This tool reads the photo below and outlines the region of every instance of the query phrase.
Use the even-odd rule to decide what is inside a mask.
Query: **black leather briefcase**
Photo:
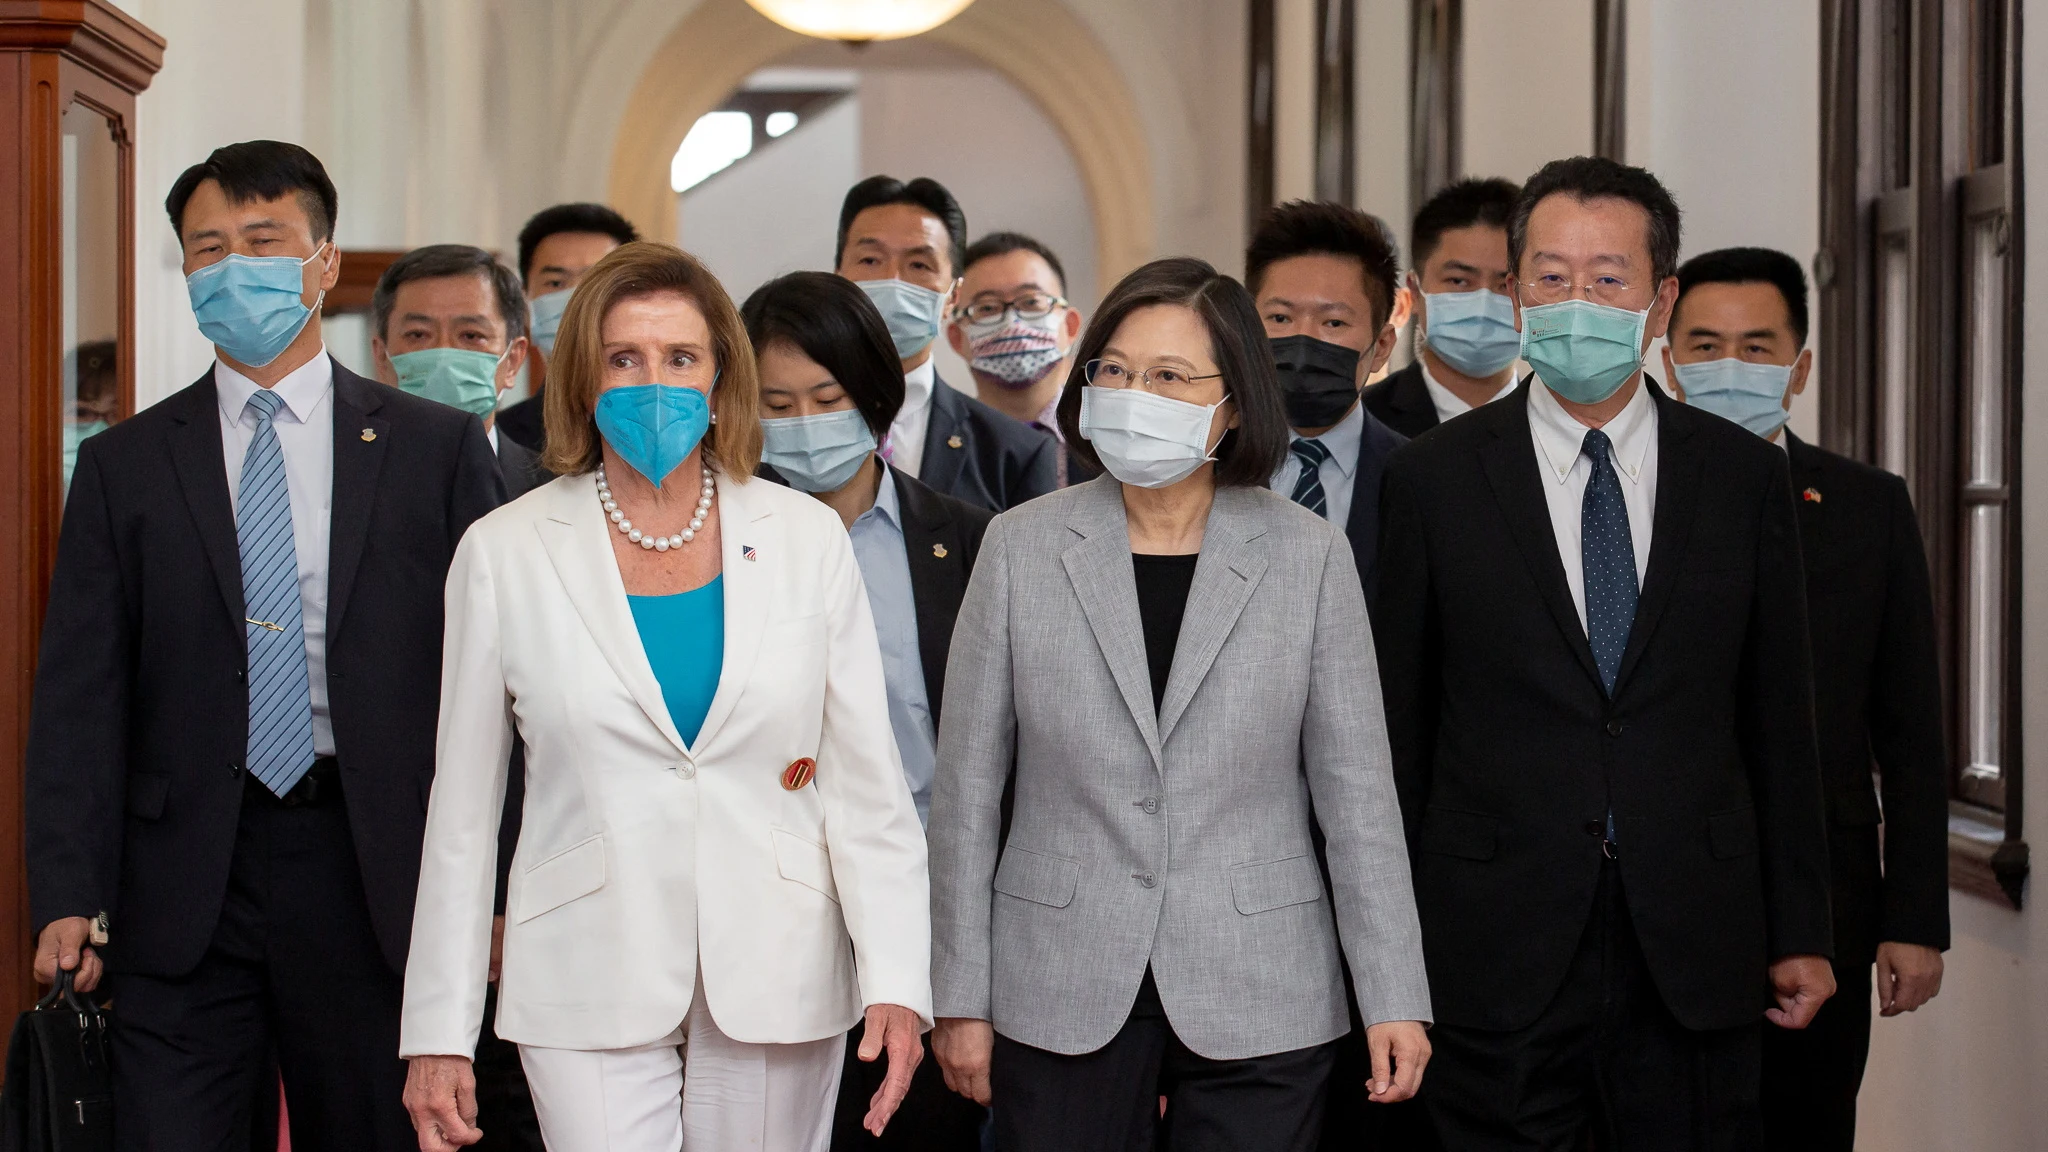
[[[73,989],[72,973],[60,971],[56,982],[37,1006],[19,1016],[7,1050],[4,1084],[0,1084],[0,1152],[111,1152],[114,1146],[111,1080],[108,1059],[108,1016],[102,1008]]]

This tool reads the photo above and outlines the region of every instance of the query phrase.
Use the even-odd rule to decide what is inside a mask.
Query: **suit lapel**
[[[1184,611],[1172,667],[1159,711],[1160,740],[1163,746],[1203,681],[1267,567],[1266,557],[1250,543],[1264,533],[1253,503],[1259,496],[1249,491],[1227,488],[1218,491],[1205,529],[1203,544]]]
[[[1570,592],[1542,484],[1553,481],[1540,469],[1528,423],[1526,385],[1516,395],[1484,408],[1491,423],[1492,438],[1480,450],[1483,470],[1541,597],[1565,641],[1596,685],[1600,683],[1598,668]]]
[[[536,529],[570,600],[584,626],[629,694],[680,752],[689,752],[675,727],[639,637],[611,549],[610,526],[596,497],[594,476],[584,476],[549,490],[552,505],[546,518],[536,522]],[[730,580],[727,591],[728,644],[724,668],[732,667]],[[723,697],[728,690],[723,674],[717,696]]]
[[[1067,525],[1080,539],[1061,553],[1060,557],[1103,655],[1157,766],[1161,759],[1161,744],[1136,596],[1134,574],[1119,485],[1109,477],[1090,482],[1086,499],[1077,503]]]
[[[917,479],[936,492],[953,492],[966,460],[967,412],[964,399],[935,375],[923,456]]]
[[[1795,437],[1788,430],[1786,434],[1792,493],[1797,511],[1804,565],[1809,576],[1813,570],[1815,558],[1823,554],[1827,523],[1824,517],[1824,482],[1817,454],[1813,448]],[[1809,491],[1815,494],[1810,498],[1806,495]]]
[[[941,714],[941,698],[952,628],[965,592],[964,559],[951,517],[941,503],[928,497],[928,489],[900,472],[894,474],[915,610],[921,663],[928,706],[936,723]]]
[[[1422,375],[1423,369],[1419,357],[1398,375],[1389,397],[1391,404],[1395,409],[1421,418],[1426,416],[1430,427],[1437,424],[1435,404],[1430,396]]]
[[[177,405],[170,445],[175,472],[221,592],[223,602],[239,633],[245,612],[237,530],[228,485],[218,410],[218,394],[210,371],[196,385],[167,403]]]
[[[330,527],[328,642],[333,645],[345,617],[352,585],[367,540],[381,467],[390,438],[388,422],[375,414],[383,406],[379,391],[383,386],[367,382],[337,363],[333,364],[333,484]]]
[[[777,570],[794,561],[767,502],[751,498],[758,490],[720,475],[718,482],[725,632],[720,681],[691,751],[705,749],[732,714],[750,679],[758,657],[762,634],[769,621]]]
[[[1358,462],[1352,479],[1352,499],[1345,529],[1357,558],[1361,582],[1369,598],[1375,586],[1376,555],[1379,496],[1386,457],[1401,442],[1396,434],[1367,411],[1361,434]]]
[[[1671,598],[1678,572],[1684,566],[1689,535],[1696,516],[1704,459],[1692,435],[1695,413],[1668,399],[1646,374],[1642,385],[1649,389],[1658,413],[1658,475],[1649,566],[1643,581],[1637,609],[1615,683],[1616,698],[1625,688],[1630,672],[1640,658]]]

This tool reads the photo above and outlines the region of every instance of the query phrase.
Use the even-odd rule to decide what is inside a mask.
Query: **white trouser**
[[[651,1044],[628,1049],[585,1051],[519,1045],[545,1144],[551,1152],[824,1152],[828,1147],[844,1052],[844,1035],[801,1044],[747,1044],[728,1038],[716,1025],[706,1004],[700,973],[689,1015],[681,1027]]]

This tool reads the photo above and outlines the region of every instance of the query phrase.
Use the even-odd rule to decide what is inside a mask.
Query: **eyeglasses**
[[[1135,372],[1116,361],[1097,359],[1088,362],[1084,367],[1085,379],[1089,384],[1109,388],[1129,388],[1136,382],[1147,391],[1176,390],[1186,387],[1196,381],[1221,377],[1222,373],[1192,375],[1181,369],[1165,366],[1159,366]]]
[[[1009,301],[991,300],[978,300],[957,311],[956,318],[979,324],[984,324],[1000,320],[1013,311],[1019,319],[1034,320],[1043,318],[1069,303],[1062,298],[1041,291],[1023,295]]]
[[[1609,306],[1618,306],[1630,300],[1630,283],[1618,277],[1607,275],[1595,276],[1586,284],[1574,284],[1569,277],[1559,273],[1545,273],[1533,280],[1519,281],[1528,304],[1537,305],[1560,303],[1582,293],[1590,301]]]

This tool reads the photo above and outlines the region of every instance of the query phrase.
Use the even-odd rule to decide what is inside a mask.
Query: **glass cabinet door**
[[[61,491],[67,493],[80,443],[120,419],[122,412],[119,359],[121,269],[120,154],[108,117],[83,103],[73,103],[61,118],[62,221],[61,392],[59,403]]]

